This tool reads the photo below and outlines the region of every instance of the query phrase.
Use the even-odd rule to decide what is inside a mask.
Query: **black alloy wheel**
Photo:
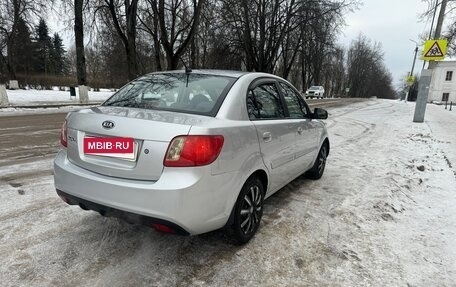
[[[234,215],[234,220],[232,228],[234,232],[234,238],[241,244],[247,243],[255,234],[260,224],[263,212],[264,191],[262,182],[256,177],[250,177],[244,185],[239,195],[235,206]]]
[[[319,152],[316,160],[312,168],[306,173],[307,177],[311,178],[316,180],[321,178],[323,174],[325,169],[328,152],[328,149],[327,144],[323,144]]]

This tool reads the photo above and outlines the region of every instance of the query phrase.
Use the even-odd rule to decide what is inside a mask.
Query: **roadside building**
[[[428,101],[431,102],[431,101],[444,102],[446,101],[456,103],[456,61],[439,61],[433,69],[432,74],[432,78],[431,83],[429,88]]]

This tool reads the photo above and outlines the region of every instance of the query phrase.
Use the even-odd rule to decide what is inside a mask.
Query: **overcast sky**
[[[418,22],[418,14],[427,10],[427,4],[419,0],[363,0],[364,4],[356,11],[346,17],[347,26],[340,37],[340,42],[346,46],[361,33],[365,35],[373,41],[380,42],[383,47],[385,62],[387,67],[393,75],[394,79],[394,86],[398,84],[411,68],[416,44],[409,39],[419,42],[418,36],[424,32],[428,35],[431,23]],[[418,55],[414,73],[420,72],[423,63],[419,59],[420,51]]]

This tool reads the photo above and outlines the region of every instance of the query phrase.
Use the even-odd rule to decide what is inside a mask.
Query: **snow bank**
[[[78,96],[70,98],[70,91],[50,90],[7,90],[7,94],[9,99],[10,104],[15,105],[50,103],[71,102],[78,103],[79,101]],[[104,89],[98,92],[94,91],[89,91],[89,100],[92,101],[102,102],[112,95],[114,92]],[[78,88],[76,88],[76,95],[78,95]]]
[[[39,108],[16,108],[12,107],[4,108],[0,109],[0,117],[3,116],[23,115],[36,114],[66,113],[80,109],[86,108],[91,106],[93,105],[86,105],[88,106],[80,105],[74,106],[69,103],[69,105],[66,105],[61,107]]]

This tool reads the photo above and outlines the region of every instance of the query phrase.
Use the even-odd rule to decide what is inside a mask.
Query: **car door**
[[[318,126],[316,122],[312,120],[310,111],[307,105],[298,92],[285,82],[281,82],[279,83],[288,112],[290,120],[292,123],[296,138],[295,160],[296,170],[301,173],[307,170],[313,163],[313,161],[318,151]]]
[[[289,168],[290,163],[295,159],[295,130],[294,126],[286,116],[286,112],[284,108],[284,103],[279,91],[276,80],[272,79],[260,79],[253,83],[248,90],[247,101],[247,105],[249,117],[256,129],[262,156],[264,162],[269,171],[271,177],[269,192],[273,192],[287,183],[289,178],[294,174],[293,170]]]

